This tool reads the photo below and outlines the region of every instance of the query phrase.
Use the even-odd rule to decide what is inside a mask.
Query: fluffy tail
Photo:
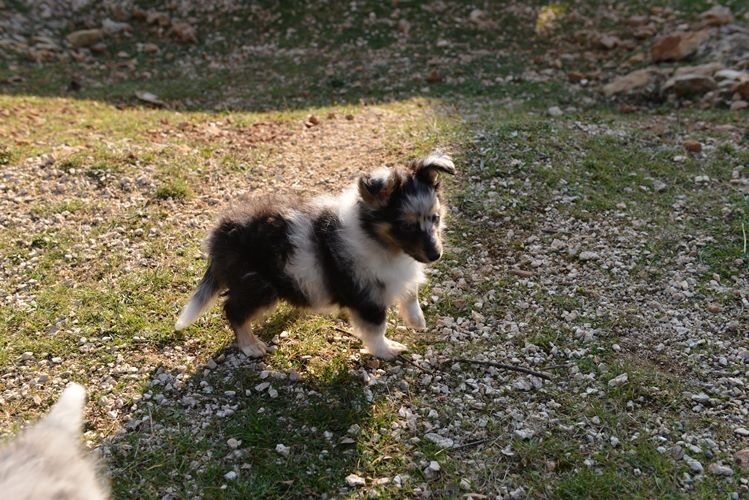
[[[210,307],[220,292],[220,286],[216,280],[209,266],[197,289],[193,294],[190,300],[183,309],[175,325],[175,330],[179,331],[191,325],[203,313]]]
[[[83,414],[86,398],[86,391],[83,386],[75,383],[71,383],[66,388],[58,400],[41,422],[42,425],[58,428],[69,434],[76,434],[80,432],[83,422]]]

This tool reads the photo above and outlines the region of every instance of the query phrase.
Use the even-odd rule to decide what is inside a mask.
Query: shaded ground
[[[539,5],[492,2],[480,8],[456,2],[373,4],[310,3],[306,8],[225,3],[216,14],[162,6],[168,17],[196,26],[199,43],[179,43],[170,29],[131,19],[132,34],[108,37],[100,54],[66,50],[62,35],[115,13],[91,6],[45,18],[39,6],[5,1],[0,20],[17,23],[15,45],[0,58],[0,211],[2,267],[0,318],[0,428],[10,432],[48,406],[69,379],[84,383],[90,391],[86,443],[99,449],[110,469],[115,497],[354,496],[368,492],[390,496],[633,497],[747,495],[747,473],[733,456],[746,447],[749,290],[745,233],[749,230],[747,114],[724,111],[676,110],[673,104],[622,115],[590,86],[570,83],[569,70],[593,72],[596,64],[626,56],[572,45],[577,19],[589,29],[627,31],[618,24],[626,15],[650,12],[638,5],[610,9],[583,2],[564,6],[573,16],[542,36],[535,33]],[[279,348],[260,363],[240,356],[217,308],[185,333],[172,332],[174,318],[202,272],[201,240],[223,206],[243,191],[336,192],[363,170],[423,154],[438,145],[453,153],[461,173],[449,186],[451,208],[448,253],[434,271],[422,298],[430,329],[425,335],[406,331],[393,316],[393,336],[412,347],[410,358],[387,364],[362,355],[344,320],[281,310],[266,323],[261,336]],[[553,380],[451,361],[457,358],[492,360],[547,371]],[[672,12],[652,14],[673,23],[692,22],[705,5],[684,1]],[[168,109],[142,107],[134,91],[152,91]],[[43,34],[60,45],[40,59],[33,35]],[[698,154],[683,150],[686,138],[702,144]],[[348,475],[364,477],[365,486],[350,486]],[[549,117],[548,107],[560,106],[561,116]]]

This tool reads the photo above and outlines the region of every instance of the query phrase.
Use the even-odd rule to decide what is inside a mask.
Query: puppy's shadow
[[[270,318],[254,327],[254,332],[258,337],[267,342],[271,340],[276,336],[281,334],[285,330],[289,329],[292,325],[305,316],[305,313],[295,308],[281,306]]]
[[[321,351],[309,346],[309,339],[297,338],[298,322],[305,314],[283,306],[264,323],[256,327],[257,334],[267,342],[288,329],[293,334],[281,340],[278,352],[261,359],[249,359],[239,352],[233,342],[213,354],[210,359],[193,371],[159,368],[153,373],[140,401],[130,411],[124,429],[103,443],[101,448],[111,469],[114,497],[190,498],[195,496],[241,498],[309,497],[337,491],[346,484],[345,477],[354,472],[362,459],[357,443],[374,424],[362,381],[357,375],[343,340],[328,344],[329,329],[323,325],[317,336],[319,345],[327,344],[329,349]],[[132,490],[134,484],[139,485],[137,493]]]

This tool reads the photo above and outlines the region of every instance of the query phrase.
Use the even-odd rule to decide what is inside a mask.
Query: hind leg
[[[226,316],[232,328],[235,332],[239,349],[248,357],[261,357],[265,355],[268,347],[252,332],[252,322],[260,320],[272,310],[278,299],[276,292],[270,285],[260,279],[245,279],[229,288],[227,301],[224,305]]]
[[[261,317],[265,315],[262,312],[248,320],[240,326],[234,328],[237,340],[237,345],[240,351],[248,357],[257,358],[264,356],[267,352],[267,345],[253,333],[251,323],[258,320]]]

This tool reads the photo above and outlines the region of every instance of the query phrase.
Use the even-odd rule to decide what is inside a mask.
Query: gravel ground
[[[749,289],[746,248],[749,178],[745,115],[719,111],[663,109],[621,115],[548,60],[531,69],[514,61],[497,80],[486,67],[472,75],[470,65],[493,55],[456,38],[445,42],[448,51],[464,51],[467,73],[410,77],[412,60],[382,72],[361,67],[367,77],[410,86],[407,94],[436,94],[428,85],[470,85],[472,90],[436,99],[394,97],[379,104],[353,103],[271,113],[178,111],[204,98],[199,92],[165,110],[131,107],[132,101],[29,97],[14,90],[0,97],[0,135],[8,140],[0,149],[0,298],[0,429],[10,434],[51,404],[69,379],[84,383],[90,391],[85,439],[109,467],[116,497],[319,496],[525,497],[718,496],[749,496],[749,397]],[[284,308],[266,322],[260,334],[278,349],[264,360],[249,360],[236,350],[217,308],[183,336],[172,331],[173,319],[203,270],[200,242],[221,209],[242,192],[335,193],[360,172],[425,152],[438,145],[453,152],[461,174],[447,186],[451,205],[446,257],[432,270],[422,300],[429,327],[425,334],[408,331],[392,317],[393,336],[413,348],[410,354],[389,364],[361,354],[343,319],[300,316]],[[44,62],[82,55],[84,68],[75,78],[87,87],[107,65],[94,52],[72,51],[61,38],[68,30],[99,27],[102,13],[81,1],[83,21],[56,20],[55,5],[10,10],[0,0],[0,21],[16,35],[10,49]],[[396,61],[420,31],[420,20],[379,22],[376,16],[363,23],[371,29],[398,30],[394,46],[368,50],[366,58]],[[491,33],[490,14],[472,7],[436,1],[419,13],[461,14],[456,24]],[[180,4],[170,11],[170,26],[182,20],[206,32],[192,8]],[[147,33],[166,54],[177,35],[155,22]],[[216,69],[247,62],[257,49],[216,55]],[[21,73],[36,82],[27,61],[4,64],[3,75]],[[516,86],[509,97],[480,94],[498,83]],[[332,76],[355,69],[336,57],[327,67]],[[616,57],[583,49],[575,56],[590,62]],[[429,69],[458,63],[457,56],[437,54]],[[221,105],[231,107],[245,98],[231,90]],[[293,59],[314,53],[275,47]],[[29,36],[35,30],[60,46],[40,48],[49,41]],[[527,13],[525,7],[508,4],[500,12]],[[499,363],[536,372],[524,373],[489,364]],[[675,26],[680,18],[672,12],[661,16]],[[185,57],[200,59],[197,49],[187,48]],[[294,106],[314,97],[295,95]],[[215,32],[205,43],[222,44]]]

